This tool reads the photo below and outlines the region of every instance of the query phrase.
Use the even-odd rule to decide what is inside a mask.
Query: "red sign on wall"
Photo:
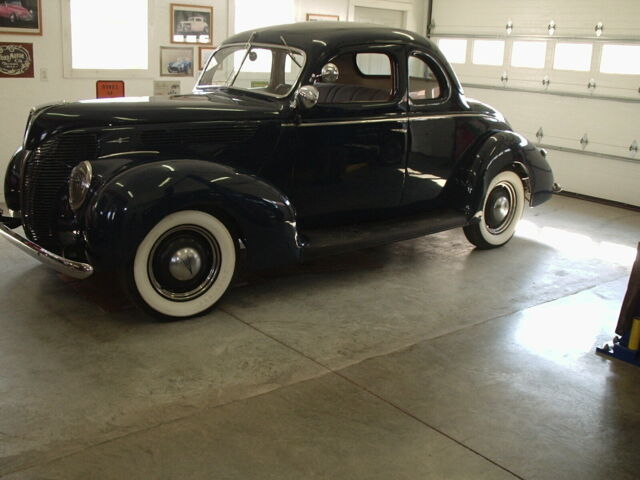
[[[96,98],[116,98],[125,96],[125,81],[96,81]]]
[[[33,44],[29,43],[12,43],[0,42],[0,78],[34,78],[33,49]]]

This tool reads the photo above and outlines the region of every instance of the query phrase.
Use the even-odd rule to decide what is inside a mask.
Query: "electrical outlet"
[[[44,82],[47,82],[48,80],[48,70],[45,68],[41,68],[40,71],[40,80]]]

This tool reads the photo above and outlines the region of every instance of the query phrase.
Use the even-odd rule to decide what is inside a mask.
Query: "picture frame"
[[[213,45],[213,30],[214,12],[212,6],[206,6],[182,4],[172,4],[170,6],[170,27],[171,43],[178,44],[209,45]]]
[[[160,47],[160,76],[179,77],[194,77],[194,48],[190,47]]]
[[[34,78],[34,56],[32,43],[18,43],[0,42],[0,78]]]
[[[199,70],[202,71],[210,57],[213,53],[215,51],[216,47],[205,47],[201,46],[200,48],[199,46]]]
[[[0,0],[0,34],[37,35],[42,35],[42,9],[41,4],[42,0]]]
[[[323,21],[340,21],[340,19],[339,15],[323,14],[306,13],[306,21],[312,22]]]

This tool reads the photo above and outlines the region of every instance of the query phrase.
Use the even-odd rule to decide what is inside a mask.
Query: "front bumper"
[[[78,279],[83,279],[87,278],[93,274],[94,270],[92,266],[88,264],[67,259],[51,252],[34,243],[15,232],[7,225],[3,222],[10,217],[3,217],[2,210],[0,208],[0,236],[5,238],[12,244],[21,250],[44,264],[65,275]]]

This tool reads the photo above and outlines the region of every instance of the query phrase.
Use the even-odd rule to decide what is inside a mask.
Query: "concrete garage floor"
[[[558,196],[544,206],[528,211],[516,238],[503,249],[475,252],[459,230],[374,249],[281,271],[253,275],[229,293],[218,308],[204,318],[161,325],[132,309],[107,313],[60,277],[2,241],[0,245],[0,330],[0,477],[8,479],[109,479],[138,478],[235,479],[369,479],[636,478],[640,475],[640,369],[594,355],[594,347],[611,338],[640,235],[640,213]]]

